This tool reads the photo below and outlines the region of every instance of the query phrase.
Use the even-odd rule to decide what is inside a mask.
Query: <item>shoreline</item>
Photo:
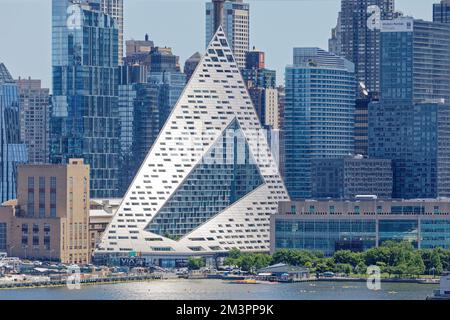
[[[426,281],[425,279],[417,278],[418,279],[410,278],[382,278],[380,279],[381,283],[412,283],[416,284],[433,285],[438,285],[439,283],[439,279],[436,279],[432,281]],[[319,278],[314,281],[325,282],[367,282],[368,278]]]
[[[160,280],[178,280],[182,281],[203,280],[218,280],[227,281],[226,279],[214,278],[191,279],[173,278],[166,278],[162,276],[145,276],[143,277],[106,278],[81,280],[80,286],[90,286],[114,284],[149,282]],[[0,284],[0,291],[28,289],[62,288],[67,286],[67,280],[59,280],[61,281],[28,283],[27,282],[21,283],[16,283]],[[367,281],[367,278],[321,278],[315,279],[313,278],[306,281],[290,282],[275,282],[281,284],[291,283],[312,282],[346,282],[350,283],[355,282],[359,283]],[[417,284],[430,285],[439,285],[438,281],[433,282],[422,279],[392,278],[381,279],[381,283]],[[274,283],[269,281],[263,281],[260,283]]]
[[[80,286],[92,286],[96,285],[117,284],[125,283],[148,282],[158,280],[165,280],[164,276],[146,276],[142,277],[138,276],[136,277],[110,278],[90,279],[81,279]],[[67,279],[62,280],[54,281],[30,282],[22,282],[16,283],[0,284],[0,291],[7,290],[33,289],[44,288],[58,288],[67,286]]]

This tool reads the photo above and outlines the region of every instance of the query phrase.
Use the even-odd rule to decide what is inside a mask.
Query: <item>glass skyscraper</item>
[[[418,103],[431,100],[441,100],[450,101],[450,61],[450,24],[445,24],[414,19],[410,17],[405,17],[383,22],[381,33],[381,92],[380,96],[382,100],[406,100]]]
[[[158,98],[159,126],[161,130],[184,89],[186,84],[186,75],[180,70],[179,61],[178,63],[179,57],[173,54],[169,48],[154,48],[151,54],[150,72],[148,74],[148,82],[158,93]]]
[[[160,132],[186,84],[186,77],[180,70],[177,56],[173,55],[170,48],[156,48],[151,49],[146,60],[137,65],[120,67],[119,104],[120,151],[119,168],[119,196],[124,195],[130,184]]]
[[[223,28],[230,44],[237,63],[239,68],[243,69],[245,66],[245,55],[248,50],[249,52],[249,40],[250,36],[249,32],[250,26],[250,6],[242,0],[212,0],[206,3],[206,47],[209,44],[218,27],[221,25]]]
[[[20,137],[19,106],[19,95],[18,88],[16,83],[3,63],[0,63],[0,152],[0,202],[2,202],[16,198],[17,166],[20,163],[24,163],[28,161],[27,150],[26,145],[21,142]]]
[[[354,118],[356,91],[356,84],[353,64],[344,58],[332,54],[318,48],[294,48],[294,65],[286,67],[286,92],[284,113],[285,183],[292,199],[311,198],[311,163],[312,159],[329,158],[338,158],[354,153]]]
[[[189,80],[200,62],[202,57],[200,53],[198,52],[195,53],[185,61],[185,63],[183,71],[185,74],[187,78],[187,80]]]
[[[131,83],[119,86],[120,144],[119,169],[119,195],[123,196],[145,157],[156,139],[160,129],[160,122],[158,106],[158,89],[147,83]]]
[[[433,4],[433,21],[436,22],[446,23],[450,23],[450,0],[441,0],[440,3]]]
[[[100,6],[97,1],[76,3],[70,0],[53,0],[53,96],[51,122],[51,163],[67,163],[69,158],[83,158],[91,169],[91,196],[95,198],[116,197],[118,189],[118,92],[118,30],[114,19],[100,11]]]
[[[398,198],[437,197],[450,195],[450,187],[446,182],[450,168],[447,154],[448,126],[447,122],[450,99],[450,31],[450,24],[423,21],[410,18],[401,18],[383,22],[381,32],[381,92],[380,101],[369,104],[369,156],[374,157],[392,159],[394,170],[394,186],[393,197]]]
[[[48,163],[49,159],[48,137],[49,133],[49,113],[50,101],[49,89],[41,87],[41,80],[23,79],[18,78],[17,83],[20,96],[20,121],[21,139],[27,146],[28,151],[29,163]]]
[[[395,12],[395,0],[341,0],[341,11],[339,15],[337,27],[333,31],[333,36],[329,48],[331,52],[344,57],[355,64],[355,70],[357,81],[364,84],[369,92],[379,92],[380,88],[380,32],[378,23],[382,20],[388,20],[392,19],[397,15]],[[371,6],[378,6],[379,13],[374,10],[369,10]],[[368,21],[374,22],[373,27],[369,28]]]
[[[124,40],[123,42],[124,28],[124,9],[123,0],[100,0],[101,6],[102,11],[106,14],[114,18],[118,29],[118,60],[119,64],[122,64],[123,58],[123,48]]]

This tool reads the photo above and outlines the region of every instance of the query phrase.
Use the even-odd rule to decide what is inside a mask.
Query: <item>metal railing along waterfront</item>
[[[79,280],[81,285],[114,283],[131,282],[139,281],[158,280],[164,279],[163,274],[147,274],[143,275],[136,275],[118,276],[96,277],[84,277]],[[2,284],[0,281],[0,289],[8,289],[27,288],[46,287],[50,287],[67,286],[67,278],[66,276],[59,279],[32,280],[3,282]]]

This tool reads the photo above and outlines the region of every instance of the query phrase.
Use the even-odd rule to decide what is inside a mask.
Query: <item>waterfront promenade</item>
[[[143,275],[129,275],[121,276],[99,277],[88,277],[80,278],[80,285],[91,285],[110,284],[114,284],[134,282],[141,282],[155,280],[163,280],[164,278],[163,274],[147,274]],[[63,278],[56,280],[46,279],[46,277],[42,277],[38,278],[34,277],[29,280],[15,281],[13,277],[11,281],[0,281],[0,290],[5,289],[35,288],[46,287],[46,288],[57,287],[62,287],[67,286],[68,282],[67,278]]]

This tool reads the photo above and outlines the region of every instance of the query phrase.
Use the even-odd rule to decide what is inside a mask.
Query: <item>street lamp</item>
[[[436,269],[437,268],[433,267],[429,270],[433,272],[433,280],[435,277],[435,273]]]

